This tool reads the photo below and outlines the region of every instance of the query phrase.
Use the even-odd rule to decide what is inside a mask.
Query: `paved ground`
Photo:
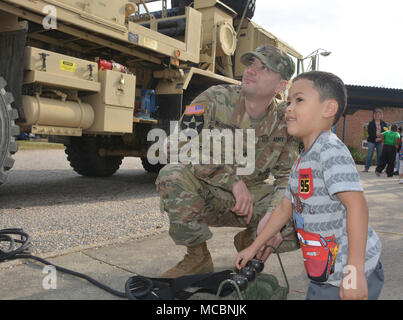
[[[6,183],[0,187],[0,229],[15,227],[21,227],[31,236],[33,244],[33,252],[37,254],[64,253],[76,247],[84,248],[113,242],[117,239],[128,238],[141,238],[166,229],[168,225],[168,219],[166,215],[160,213],[158,197],[154,183],[156,175],[146,173],[138,158],[125,158],[120,168],[114,176],[107,178],[89,178],[78,175],[69,165],[63,150],[23,150],[15,154],[15,163]]]
[[[83,245],[73,245],[68,249],[49,251],[38,253],[53,263],[88,275],[122,292],[126,281],[133,274],[158,277],[164,270],[173,265],[184,255],[184,249],[176,247],[168,235],[163,221],[161,226],[141,237],[129,235],[105,241]],[[380,299],[403,299],[403,252],[402,248],[403,232],[403,212],[402,207],[403,185],[397,185],[397,178],[376,177],[373,173],[360,173],[361,180],[370,209],[370,224],[381,238],[383,246],[382,259],[385,275],[385,285]],[[77,299],[81,300],[96,299],[120,299],[83,280],[58,272],[56,276],[56,289],[44,289],[44,281],[49,274],[43,272],[43,265],[25,260],[20,260],[0,263],[0,278],[2,282],[2,290],[0,290],[0,299],[42,299],[46,300],[61,299]],[[212,228],[214,235],[208,244],[212,254],[216,271],[228,269],[232,269],[235,256],[235,250],[232,244],[232,238],[240,230],[233,228]],[[308,281],[305,275],[300,251],[281,254],[291,288],[289,299],[299,300],[305,298],[306,288]],[[274,255],[266,263],[265,272],[275,274],[282,282],[282,275]],[[77,199],[71,202],[71,211],[81,205],[76,192]],[[149,207],[153,212],[157,197],[153,193]],[[152,181],[144,182],[144,188],[152,188]],[[110,210],[110,205],[104,205],[104,211]],[[143,173],[138,173],[139,179],[144,179]],[[67,186],[71,178],[66,178]],[[0,193],[4,201],[6,195]],[[131,181],[126,181],[128,188]],[[130,196],[126,194],[128,200]]]

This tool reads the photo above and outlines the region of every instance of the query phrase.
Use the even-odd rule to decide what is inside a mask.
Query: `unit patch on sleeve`
[[[195,130],[200,134],[203,128],[204,124],[204,116],[202,115],[192,115],[184,114],[182,118],[181,125],[181,130],[193,129]]]
[[[185,106],[185,110],[181,123],[181,130],[193,129],[197,131],[199,135],[200,134],[204,126],[204,119],[205,105],[203,104],[192,104],[194,105],[189,105]]]

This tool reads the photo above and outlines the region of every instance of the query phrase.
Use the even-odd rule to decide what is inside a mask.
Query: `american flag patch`
[[[188,115],[199,114],[203,114],[204,112],[204,104],[198,104],[196,105],[189,105],[185,107],[185,114]]]

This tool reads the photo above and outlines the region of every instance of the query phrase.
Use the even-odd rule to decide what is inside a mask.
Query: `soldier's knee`
[[[183,164],[166,164],[160,171],[158,176],[157,181],[167,181],[165,180],[173,181],[182,179],[187,169]]]
[[[178,181],[182,181],[184,176],[184,172],[186,169],[184,165],[180,164],[167,164],[167,165],[163,167],[160,171],[156,181],[157,190],[159,191],[163,189],[168,185],[177,183]]]

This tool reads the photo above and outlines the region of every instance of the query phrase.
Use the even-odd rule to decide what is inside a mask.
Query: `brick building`
[[[380,108],[383,112],[383,120],[389,124],[396,124],[403,127],[403,89],[394,89],[362,86],[346,85],[348,97],[346,113],[339,121],[337,125],[337,136],[342,139],[347,146],[356,148],[359,151],[366,155],[366,150],[363,146],[363,141],[366,137],[366,126],[373,118],[373,109]]]

